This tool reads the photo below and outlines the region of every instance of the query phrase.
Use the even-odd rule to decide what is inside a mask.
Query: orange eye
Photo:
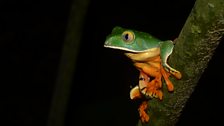
[[[134,40],[134,33],[130,31],[124,31],[122,34],[122,39],[126,42],[132,42],[130,41]]]

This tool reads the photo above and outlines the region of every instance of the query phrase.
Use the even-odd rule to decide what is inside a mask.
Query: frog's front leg
[[[159,76],[152,80],[149,79],[153,79],[148,76],[148,75],[141,71],[140,73],[139,82],[139,88],[142,94],[143,94],[148,97],[153,98],[151,97],[159,98],[161,101],[163,94],[161,90],[160,90],[162,86],[161,81],[161,76]]]
[[[182,77],[181,73],[173,68],[167,64],[167,60],[168,58],[171,54],[173,50],[174,46],[173,42],[171,41],[163,41],[165,42],[161,42],[160,50],[160,54],[163,67],[165,68],[167,72],[171,73],[172,75],[178,79],[180,79]]]
[[[148,97],[152,97],[159,98],[161,100],[163,96],[163,94],[161,90],[162,84],[161,78],[162,76],[160,72],[160,63],[156,64],[153,65],[153,66],[147,63],[135,63],[135,65],[140,71],[139,81],[139,85],[138,86],[141,93]],[[159,67],[156,67],[157,66]]]
[[[139,80],[139,84],[135,86],[135,87],[131,89],[130,94],[130,98],[133,99],[141,98],[143,95],[151,98],[154,97],[159,97],[159,99],[162,99],[162,92],[159,90],[157,89],[160,89],[162,85],[160,84],[154,79],[150,81],[150,77],[147,74],[140,70]]]

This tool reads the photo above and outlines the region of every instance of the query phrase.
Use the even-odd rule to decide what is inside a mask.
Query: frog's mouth
[[[160,53],[160,48],[153,48],[145,50],[140,51],[132,50],[127,48],[114,46],[106,45],[103,46],[105,47],[115,49],[121,50],[124,51],[125,55],[131,59],[137,61],[145,61],[149,59],[159,55]]]
[[[135,53],[143,53],[148,51],[146,50],[141,50],[141,51],[129,49],[128,48],[120,47],[116,46],[104,45],[104,47],[109,48],[121,50],[126,52]]]

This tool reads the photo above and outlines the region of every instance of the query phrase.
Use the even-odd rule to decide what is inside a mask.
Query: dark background
[[[112,1],[92,0],[89,5],[85,19],[79,54],[77,58],[76,69],[73,80],[72,93],[70,97],[68,109],[66,116],[66,126],[85,126],[89,125],[96,126],[106,125],[117,126],[134,126],[137,122],[138,115],[137,110],[137,103],[130,101],[129,96],[130,86],[137,84],[138,73],[129,60],[119,51],[104,48],[103,45],[105,38],[111,31],[114,26],[120,26],[147,32],[162,40],[170,39],[172,40],[177,37],[185,22],[194,4],[194,0],[174,0],[170,1],[154,0],[140,0],[135,2],[114,0]],[[46,125],[48,115],[54,86],[57,76],[58,67],[64,40],[66,35],[65,31],[69,18],[69,14],[71,3],[69,0],[61,1],[39,1],[37,2],[25,0],[27,1],[14,1],[0,2],[1,13],[0,18],[1,22],[0,27],[1,32],[0,39],[2,50],[2,73],[7,76],[2,76],[2,93],[3,114],[8,125],[23,126],[41,126]],[[184,126],[204,124],[212,125],[222,121],[219,115],[223,109],[221,104],[223,97],[222,91],[223,83],[222,79],[224,67],[223,54],[224,45],[222,41],[199,82],[194,92],[188,102],[178,123],[178,126]]]

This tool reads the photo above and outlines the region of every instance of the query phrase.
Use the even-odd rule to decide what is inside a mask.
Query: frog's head
[[[118,49],[134,53],[139,53],[148,51],[150,49],[159,47],[159,42],[161,41],[151,36],[150,34],[142,32],[131,30],[119,27],[115,27],[112,31],[112,33],[108,36],[107,37],[104,46],[105,47],[116,49]]]

